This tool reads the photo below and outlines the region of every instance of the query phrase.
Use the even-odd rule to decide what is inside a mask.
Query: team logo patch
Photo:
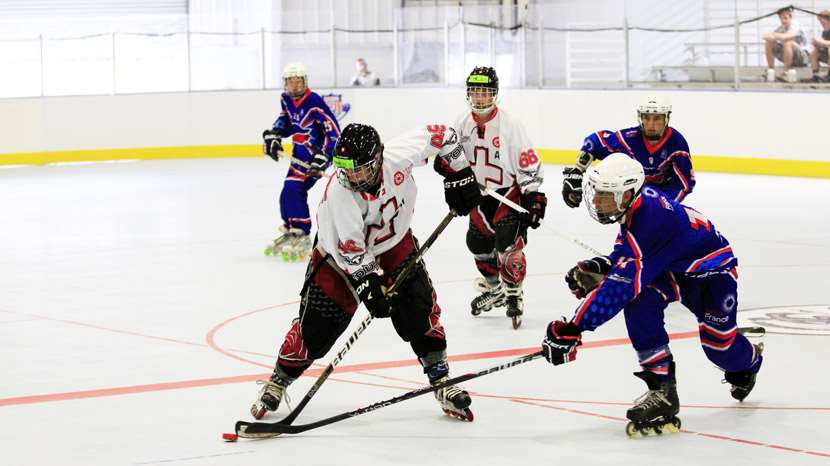
[[[743,310],[739,312],[740,321],[747,321],[766,328],[768,333],[803,335],[819,335],[830,336],[830,305],[797,305],[768,307]]]
[[[397,171],[394,175],[393,179],[395,186],[399,186],[404,182],[405,178],[404,174],[400,171]]]
[[[364,249],[357,245],[357,243],[353,240],[349,239],[344,242],[342,241],[338,242],[338,248],[342,254],[351,254],[360,253],[364,252]]]
[[[633,137],[637,134],[637,130],[631,130],[625,132],[625,137]]]
[[[338,120],[342,120],[350,110],[350,103],[344,103],[342,98],[342,94],[337,94],[331,93],[326,95],[322,96],[323,100],[331,110]]]
[[[496,148],[500,148],[500,139],[497,135],[496,137],[494,137],[492,141],[492,145]]]

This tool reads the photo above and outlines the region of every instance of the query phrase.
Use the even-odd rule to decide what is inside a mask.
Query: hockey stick
[[[479,184],[480,189],[486,194],[501,202],[519,213],[529,214],[528,210],[490,188],[487,188],[483,185]],[[576,244],[591,253],[597,256],[603,256],[604,254],[587,244],[562,232],[546,223],[545,221],[541,223],[552,232],[561,238],[567,240]]]
[[[434,392],[447,386],[460,383],[525,363],[542,356],[542,351],[538,351],[500,365],[488,368],[475,373],[470,373],[449,379],[435,385],[420,388],[392,398],[374,403],[370,405],[311,423],[300,425],[292,425],[281,422],[273,423],[252,422],[239,421],[236,425],[236,433],[242,438],[263,438],[272,437],[282,434],[296,434],[324,426],[364,414],[426,394]]]
[[[275,423],[263,423],[267,425],[290,425],[297,417],[331,374],[363,332],[373,320],[371,313],[362,321],[342,348],[321,374],[297,406],[283,419]],[[404,281],[434,242],[456,215],[455,211],[451,210],[442,221],[400,273],[391,287],[386,290],[385,294],[390,297],[394,292]],[[236,425],[236,433],[241,436],[239,425],[244,425],[246,421],[239,421]]]

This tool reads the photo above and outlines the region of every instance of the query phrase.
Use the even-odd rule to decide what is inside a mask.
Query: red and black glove
[[[543,218],[544,218],[547,202],[547,198],[543,192],[529,191],[521,195],[521,205],[529,211],[524,217],[524,223],[534,229],[539,227]]]
[[[546,335],[542,343],[543,356],[550,364],[559,365],[576,360],[577,347],[581,345],[581,331],[574,323],[561,320],[550,322],[547,328]]]

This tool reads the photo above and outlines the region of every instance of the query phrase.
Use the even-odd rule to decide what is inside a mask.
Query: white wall
[[[274,90],[167,94],[61,97],[0,100],[0,154],[67,150],[200,145],[258,144],[261,131],[272,123],[279,111],[279,93]],[[830,161],[830,152],[824,149],[828,122],[825,109],[830,108],[830,95],[815,93],[666,91],[675,105],[671,123],[687,137],[693,154]],[[577,150],[586,134],[599,129],[614,129],[634,125],[636,103],[647,93],[638,91],[503,90],[500,106],[523,120],[537,148]],[[430,121],[450,121],[466,108],[462,89],[395,89],[339,89],[353,109],[344,121],[369,123],[377,127],[385,139],[413,126]]]

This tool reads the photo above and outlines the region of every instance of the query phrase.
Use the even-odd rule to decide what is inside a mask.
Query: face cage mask
[[[467,97],[466,99],[469,107],[472,112],[478,115],[485,115],[490,113],[496,105],[498,100],[498,90],[481,86],[467,86]],[[489,105],[485,107],[476,107],[473,102],[472,93],[473,89],[485,89],[491,91],[491,100]]]
[[[354,162],[350,159],[344,159],[335,156],[332,160],[336,168],[335,172],[339,183],[343,186],[351,191],[358,192],[365,192],[370,190],[376,186],[379,180],[381,159],[381,156],[376,156],[375,159],[361,166],[354,166]],[[368,168],[371,174],[366,180],[358,182],[352,182],[348,176],[348,171],[355,171]]]
[[[592,219],[593,219],[601,224],[610,224],[618,222],[623,216],[628,209],[622,210],[620,205],[622,201],[623,192],[613,192],[617,213],[600,213],[594,204],[594,200],[598,194],[593,184],[587,181],[583,187],[584,203]]]

